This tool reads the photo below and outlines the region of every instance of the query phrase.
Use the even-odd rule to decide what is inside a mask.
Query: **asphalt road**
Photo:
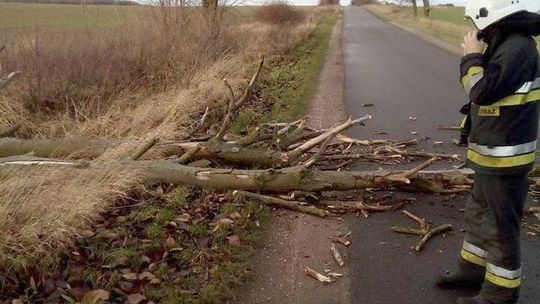
[[[440,125],[457,125],[461,118],[458,109],[467,101],[458,83],[459,57],[435,46],[414,35],[386,23],[371,15],[361,8],[350,7],[345,9],[345,26],[343,36],[343,46],[345,66],[345,105],[350,115],[357,117],[361,115],[370,114],[374,117],[366,126],[353,129],[349,135],[359,138],[404,140],[413,138],[424,139],[422,146],[432,151],[463,153],[463,149],[452,146],[451,139],[457,136],[456,132],[438,130]],[[417,199],[409,208],[415,213],[437,224],[451,223],[454,227],[454,232],[431,241],[420,255],[411,251],[410,247],[418,242],[418,238],[395,234],[388,228],[393,225],[414,226],[413,222],[398,212],[374,215],[367,219],[353,217],[349,218],[352,229],[353,243],[348,261],[351,268],[352,303],[365,304],[444,304],[455,303],[460,293],[456,291],[439,291],[433,285],[434,274],[455,268],[463,236],[462,210],[467,196],[446,197],[414,194]],[[540,238],[523,233],[524,286],[522,303],[529,304],[540,303],[540,277]],[[442,145],[434,145],[434,141],[442,141]],[[394,194],[400,196],[411,197],[406,194]],[[440,164],[448,168],[452,164]],[[365,108],[363,104],[374,104]]]

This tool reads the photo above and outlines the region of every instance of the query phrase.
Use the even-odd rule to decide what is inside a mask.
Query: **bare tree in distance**
[[[418,7],[417,0],[401,0],[400,3],[402,5],[411,5],[412,7],[415,18],[418,16]],[[428,18],[430,17],[431,5],[429,0],[422,0],[423,2],[423,13],[424,17]]]
[[[319,4],[318,4],[319,6],[332,5],[339,5],[340,3],[340,1],[338,0],[319,0]]]
[[[359,6],[371,4],[380,4],[380,1],[376,0],[352,0],[350,5]]]
[[[430,16],[431,7],[430,2],[429,0],[423,0],[423,5],[424,17],[429,18]]]

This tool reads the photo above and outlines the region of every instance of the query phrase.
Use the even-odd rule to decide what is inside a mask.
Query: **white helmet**
[[[492,24],[508,16],[518,12],[526,11],[536,13],[540,12],[540,0],[468,0],[466,5],[465,16],[471,19],[479,30],[483,30]]]

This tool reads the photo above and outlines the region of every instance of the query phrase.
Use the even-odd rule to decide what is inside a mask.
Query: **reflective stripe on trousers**
[[[487,263],[486,268],[486,281],[498,286],[506,288],[515,288],[520,287],[521,283],[521,276],[522,272],[521,267],[516,270],[508,270],[501,267],[496,266],[490,263]]]
[[[481,266],[486,266],[487,260],[486,262],[487,255],[488,253],[484,250],[466,241],[463,242],[463,247],[461,253],[461,257],[465,260],[474,264]]]
[[[537,140],[531,142],[512,146],[502,146],[490,147],[473,143],[469,143],[469,149],[467,153],[467,158],[472,161],[482,166],[496,168],[514,167],[517,166],[526,165],[534,162],[536,157]]]

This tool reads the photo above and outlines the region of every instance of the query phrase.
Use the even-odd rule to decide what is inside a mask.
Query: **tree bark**
[[[429,18],[430,16],[431,7],[430,6],[430,1],[428,0],[423,0],[423,7],[424,17]]]
[[[142,179],[150,184],[191,185],[207,189],[226,190],[237,190],[279,192],[288,192],[297,190],[306,191],[338,191],[386,187],[395,187],[406,190],[436,192],[457,186],[470,185],[471,170],[431,171],[420,171],[415,176],[410,178],[411,184],[406,184],[390,180],[386,177],[402,173],[405,171],[348,171],[344,172],[322,171],[307,169],[303,166],[280,169],[254,170],[216,169],[198,168],[181,165],[171,161],[118,161],[122,164],[140,172]],[[0,159],[0,167],[15,167],[39,165],[52,166],[76,166],[82,162],[74,161],[63,161],[25,157],[13,157],[11,158]],[[107,163],[84,162],[88,166],[107,166]]]
[[[36,157],[48,158],[52,157],[63,158],[69,157],[75,159],[94,159],[102,155],[106,150],[115,147],[123,142],[119,140],[109,139],[99,139],[91,140],[83,138],[42,139],[29,139],[7,138],[0,138],[0,158],[27,154],[31,153]],[[181,155],[184,149],[182,145],[166,144],[158,145],[155,149],[166,156],[175,155]]]

